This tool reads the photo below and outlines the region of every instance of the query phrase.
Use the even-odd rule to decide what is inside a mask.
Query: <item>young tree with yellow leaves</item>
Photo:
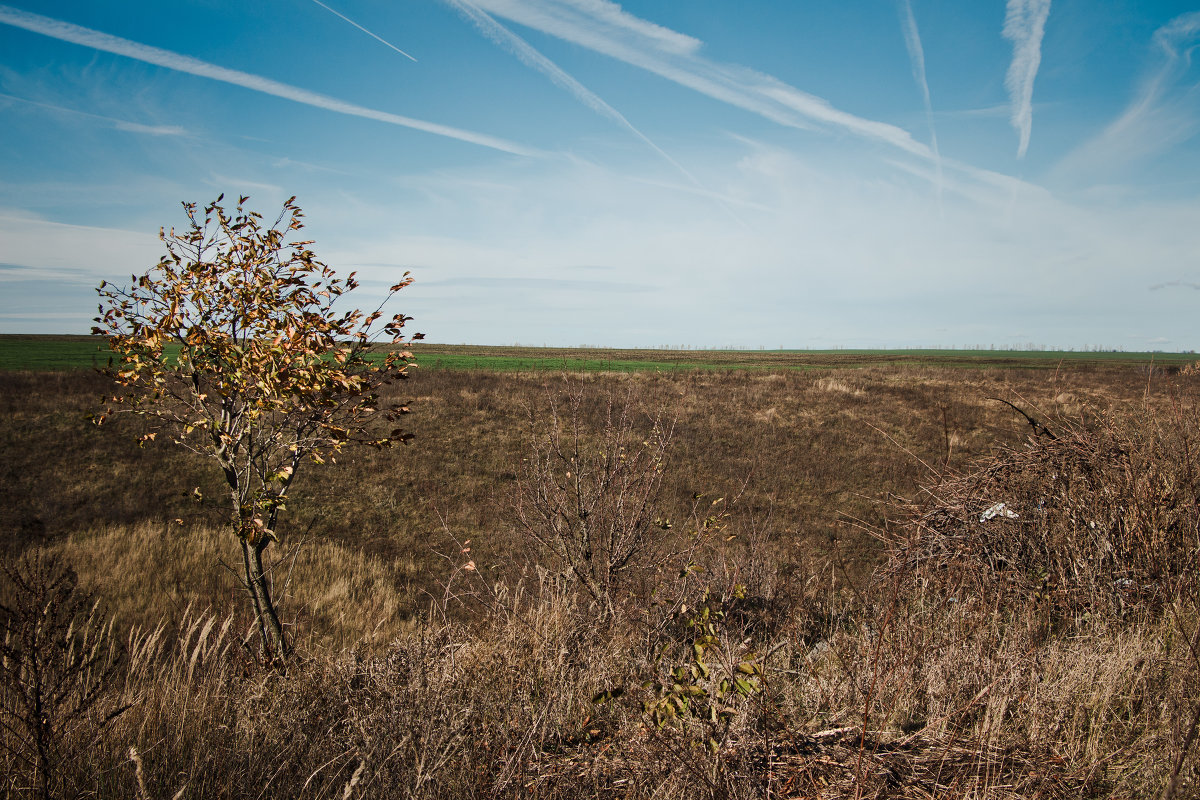
[[[223,195],[200,211],[194,203],[183,203],[189,224],[183,232],[159,231],[168,252],[155,267],[122,288],[103,281],[98,289],[102,304],[92,333],[107,336],[114,356],[105,372],[122,387],[98,421],[119,410],[150,416],[182,446],[215,461],[227,484],[231,527],[241,546],[245,587],[251,599],[266,658],[285,660],[290,648],[275,607],[262,555],[278,537],[276,528],[288,492],[304,461],[320,463],[352,442],[383,448],[411,437],[398,428],[380,436],[377,419],[392,422],[408,409],[399,404],[381,408],[378,392],[383,385],[406,376],[412,357],[403,333],[408,317],[397,313],[383,323],[383,303],[373,312],[334,310],[337,299],[358,287],[353,273],[342,280],[316,258],[307,241],[286,239],[304,226],[294,197],[285,202],[278,218],[270,226],[240,198],[232,215],[221,206]],[[408,273],[389,290],[384,303],[413,280]],[[142,441],[155,438],[158,429],[144,435]]]

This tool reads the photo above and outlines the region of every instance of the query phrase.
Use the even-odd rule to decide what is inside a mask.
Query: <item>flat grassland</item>
[[[105,728],[90,717],[62,734],[55,778],[63,795],[227,797],[1066,797],[1187,796],[1200,785],[1194,741],[1200,720],[1200,622],[1197,560],[1200,553],[1200,383],[1192,355],[1100,353],[673,351],[548,350],[420,344],[412,377],[390,390],[410,404],[411,445],[386,451],[359,450],[301,473],[274,556],[276,592],[301,656],[283,674],[255,662],[244,593],[229,568],[238,550],[224,523],[220,477],[210,463],[172,446],[165,435],[139,449],[145,422],[125,415],[98,428],[87,419],[109,387],[90,367],[107,359],[92,337],[0,337],[0,524],[9,561],[36,548],[70,566],[116,622],[107,634],[120,675],[104,686],[99,711],[132,705]],[[621,462],[652,439],[655,421],[670,432],[642,548],[614,590],[616,614],[605,613],[537,537],[566,521],[537,523],[537,499],[574,479],[599,482],[597,462],[581,459],[549,478],[532,467],[554,434]],[[31,782],[18,723],[4,734],[5,792],[18,797]],[[600,489],[590,519],[609,519],[631,496],[614,483]],[[1009,402],[1045,426],[1041,434]]]
[[[625,349],[486,346],[419,343],[411,346],[422,368],[495,371],[606,372],[741,369],[766,370],[814,369],[871,366],[912,366],[1025,369],[1052,368],[1090,364],[1185,366],[1200,359],[1197,354],[1105,351],[965,350],[910,349],[906,350],[709,350]],[[0,335],[0,371],[23,370],[60,370],[104,366],[110,354],[103,339],[94,336]]]

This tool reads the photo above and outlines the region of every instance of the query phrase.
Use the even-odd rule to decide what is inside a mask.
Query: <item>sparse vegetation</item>
[[[715,797],[1184,798],[1199,788],[1200,597],[1200,375],[1094,363],[1055,370],[903,368],[577,375],[565,379],[578,410],[559,414],[559,431],[580,435],[584,453],[604,454],[614,431],[646,434],[657,419],[672,433],[647,451],[658,464],[652,519],[671,521],[670,537],[630,557],[611,611],[523,533],[518,490],[540,474],[526,460],[552,443],[546,397],[564,387],[560,375],[419,369],[407,383],[415,445],[403,455],[363,449],[294,484],[296,536],[276,560],[278,596],[298,652],[286,675],[264,669],[235,643],[254,621],[239,609],[237,579],[210,568],[220,558],[221,508],[187,499],[194,485],[210,497],[215,480],[196,456],[154,443],[136,448],[144,420],[117,419],[123,436],[99,436],[82,418],[104,384],[89,373],[2,374],[3,517],[11,555],[38,544],[79,571],[79,586],[100,596],[126,658],[102,697],[104,709],[131,706],[59,772],[62,794],[138,797]],[[607,427],[610,396],[635,425]],[[994,397],[1008,399],[1044,424],[1048,437]],[[8,783],[7,796],[27,795],[24,784]]]

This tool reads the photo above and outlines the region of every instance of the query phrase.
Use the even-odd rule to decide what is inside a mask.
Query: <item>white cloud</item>
[[[1013,56],[1005,81],[1012,105],[1011,121],[1019,136],[1017,156],[1022,159],[1027,151],[1031,137],[1034,82],[1041,62],[1041,48],[1046,24],[1051,4],[1050,0],[1008,0],[1002,35],[1013,43]]]
[[[1022,183],[1012,178],[940,157],[933,148],[915,140],[908,131],[891,124],[861,117],[837,108],[824,99],[798,89],[774,77],[741,66],[714,62],[699,55],[700,46],[677,47],[665,33],[658,38],[647,38],[635,24],[635,20],[662,32],[669,30],[632,16],[606,0],[470,0],[474,5],[492,14],[581,46],[639,68],[786,127],[801,129],[831,129],[853,135],[865,141],[886,144],[913,158],[936,165],[928,180],[938,186],[941,167],[956,170],[971,181],[1013,187]],[[613,24],[614,17],[623,23]]]
[[[473,0],[483,10],[587,48],[655,74],[713,98],[758,115],[782,125],[798,128],[831,127],[871,140],[884,142],[918,156],[931,157],[930,149],[914,141],[907,131],[890,124],[862,118],[836,108],[827,101],[802,91],[775,78],[743,67],[716,63],[700,56],[698,41],[633,16],[604,0]]]
[[[103,279],[120,280],[133,273],[141,274],[158,262],[164,248],[156,235],[118,229],[75,225],[54,222],[20,211],[0,209],[0,261],[19,268],[0,271],[0,280],[39,279],[94,284]]]
[[[550,20],[556,20],[561,24],[571,25],[580,19],[588,20],[586,24],[595,29],[602,35],[627,40],[637,47],[682,56],[695,54],[703,44],[692,37],[637,17],[624,11],[619,5],[608,0],[563,0],[557,3],[551,2],[534,4],[528,11],[532,14]]]
[[[1146,160],[1190,139],[1200,132],[1200,117],[1194,103],[1195,84],[1180,81],[1190,64],[1190,50],[1200,38],[1200,12],[1193,12],[1177,17],[1156,31],[1153,37],[1161,63],[1141,84],[1136,95],[1122,113],[1099,133],[1063,158],[1055,169],[1055,178],[1072,182],[1092,182],[1099,176],[1109,175],[1127,166]]]
[[[130,132],[158,136],[180,136],[188,134],[185,128],[177,125],[153,125],[135,122],[82,111],[44,102],[33,100],[4,93],[0,93],[0,98],[6,99],[68,115],[101,121],[115,129]]]
[[[408,128],[518,155],[538,155],[536,150],[497,137],[368,108],[255,75],[219,66],[184,55],[142,44],[58,20],[0,5],[0,22],[64,41],[130,58],[185,73],[218,81],[330,111]]]
[[[175,136],[184,135],[188,132],[182,126],[174,125],[149,125],[138,123],[122,121],[115,121],[115,127],[120,130],[157,136]]]
[[[732,138],[718,151],[690,154],[705,170],[702,179],[739,199],[752,231],[735,224],[704,195],[638,180],[635,163],[624,174],[578,159],[521,160],[413,175],[349,196],[321,188],[330,177],[307,172],[297,186],[318,257],[342,274],[357,269],[365,283],[350,301],[363,308],[379,301],[382,288],[410,269],[417,282],[395,299],[396,309],[417,317],[412,326],[438,341],[635,345],[675,344],[772,346],[830,343],[867,346],[999,344],[1005,331],[1025,330],[1025,340],[1055,344],[1118,343],[1127,335],[1151,332],[1190,348],[1200,346],[1185,308],[1194,295],[1181,283],[1194,280],[1195,238],[1188,224],[1200,215],[1196,202],[1137,209],[1069,204],[1020,183],[991,185],[949,171],[943,218],[926,186],[934,165],[902,160],[852,166],[803,160],[784,148]],[[8,270],[11,281],[41,278],[47,298],[74,285],[84,313],[91,311],[87,288],[104,279],[121,282],[157,263],[163,245],[149,233],[67,225],[0,208],[0,262],[26,266],[23,272]],[[1173,284],[1174,291],[1148,291],[1157,284]],[[58,307],[46,301],[32,310],[55,311]],[[1010,202],[1013,186],[1019,187],[1020,203]],[[605,266],[583,274],[580,264]]]
[[[1191,43],[1200,31],[1200,12],[1190,12],[1178,16],[1156,31],[1154,35],[1155,42],[1164,52],[1170,64],[1176,64],[1180,59],[1181,44]]]
[[[1197,203],[1138,209],[1070,204],[1022,184],[994,186],[949,175],[943,216],[923,180],[909,179],[905,160],[894,170],[809,162],[779,147],[735,140],[736,149],[692,157],[709,166],[702,179],[747,202],[743,209],[752,231],[738,227],[702,197],[643,183],[587,162],[540,161],[536,172],[510,165],[457,176],[446,172],[408,179],[405,196],[441,198],[436,210],[417,200],[401,210],[353,208],[357,230],[348,230],[333,207],[307,208],[323,229],[314,233],[322,258],[339,269],[360,267],[365,278],[387,281],[402,267],[372,267],[373,263],[404,265],[418,280],[398,305],[418,318],[415,327],[439,341],[590,343],[627,346],[660,344],[662,336],[699,345],[800,345],[817,341],[877,345],[1001,343],[1001,331],[1025,330],[1028,340],[1050,344],[1117,343],[1129,333],[1154,329],[1189,347],[1197,344],[1187,317],[1174,314],[1184,292],[1148,292],[1149,285],[1178,280],[1195,258],[1194,236],[1183,220],[1200,212]],[[646,285],[644,291],[606,292],[583,283],[571,264],[610,266],[600,279],[608,286]],[[931,329],[931,320],[955,333],[952,341]],[[386,232],[368,240],[363,229]]]
[[[443,0],[472,23],[493,42],[511,52],[523,63],[547,76],[554,84],[564,89],[589,108],[619,125],[644,143],[698,188],[705,189],[689,171],[630,122],[626,117],[525,41],[500,24],[469,0]]]
[[[917,24],[912,8],[911,0],[901,0],[901,25],[912,68],[914,78],[921,92],[927,121],[930,131],[930,145],[936,166],[938,191],[941,192],[943,180],[942,168],[930,92],[926,73],[924,53]]]

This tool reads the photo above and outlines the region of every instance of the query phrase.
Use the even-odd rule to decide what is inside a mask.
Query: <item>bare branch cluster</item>
[[[629,587],[635,571],[657,544],[657,534],[671,527],[659,509],[663,472],[673,427],[659,417],[637,415],[628,396],[622,403],[609,394],[598,423],[592,426],[586,418],[584,386],[569,384],[561,394],[548,396],[548,407],[542,416],[530,411],[530,451],[519,476],[515,516],[520,531],[553,561],[553,566],[574,578],[607,615],[614,610],[614,595]]]
[[[12,777],[22,776],[29,782],[25,788],[40,799],[56,796],[59,767],[81,746],[88,744],[127,707],[114,708],[106,715],[95,714],[120,665],[110,623],[89,594],[79,589],[76,573],[55,558],[32,552],[15,563],[3,565],[2,573],[9,584],[10,605],[0,603],[0,613],[4,618],[4,635],[0,645],[0,743],[16,768]]]

